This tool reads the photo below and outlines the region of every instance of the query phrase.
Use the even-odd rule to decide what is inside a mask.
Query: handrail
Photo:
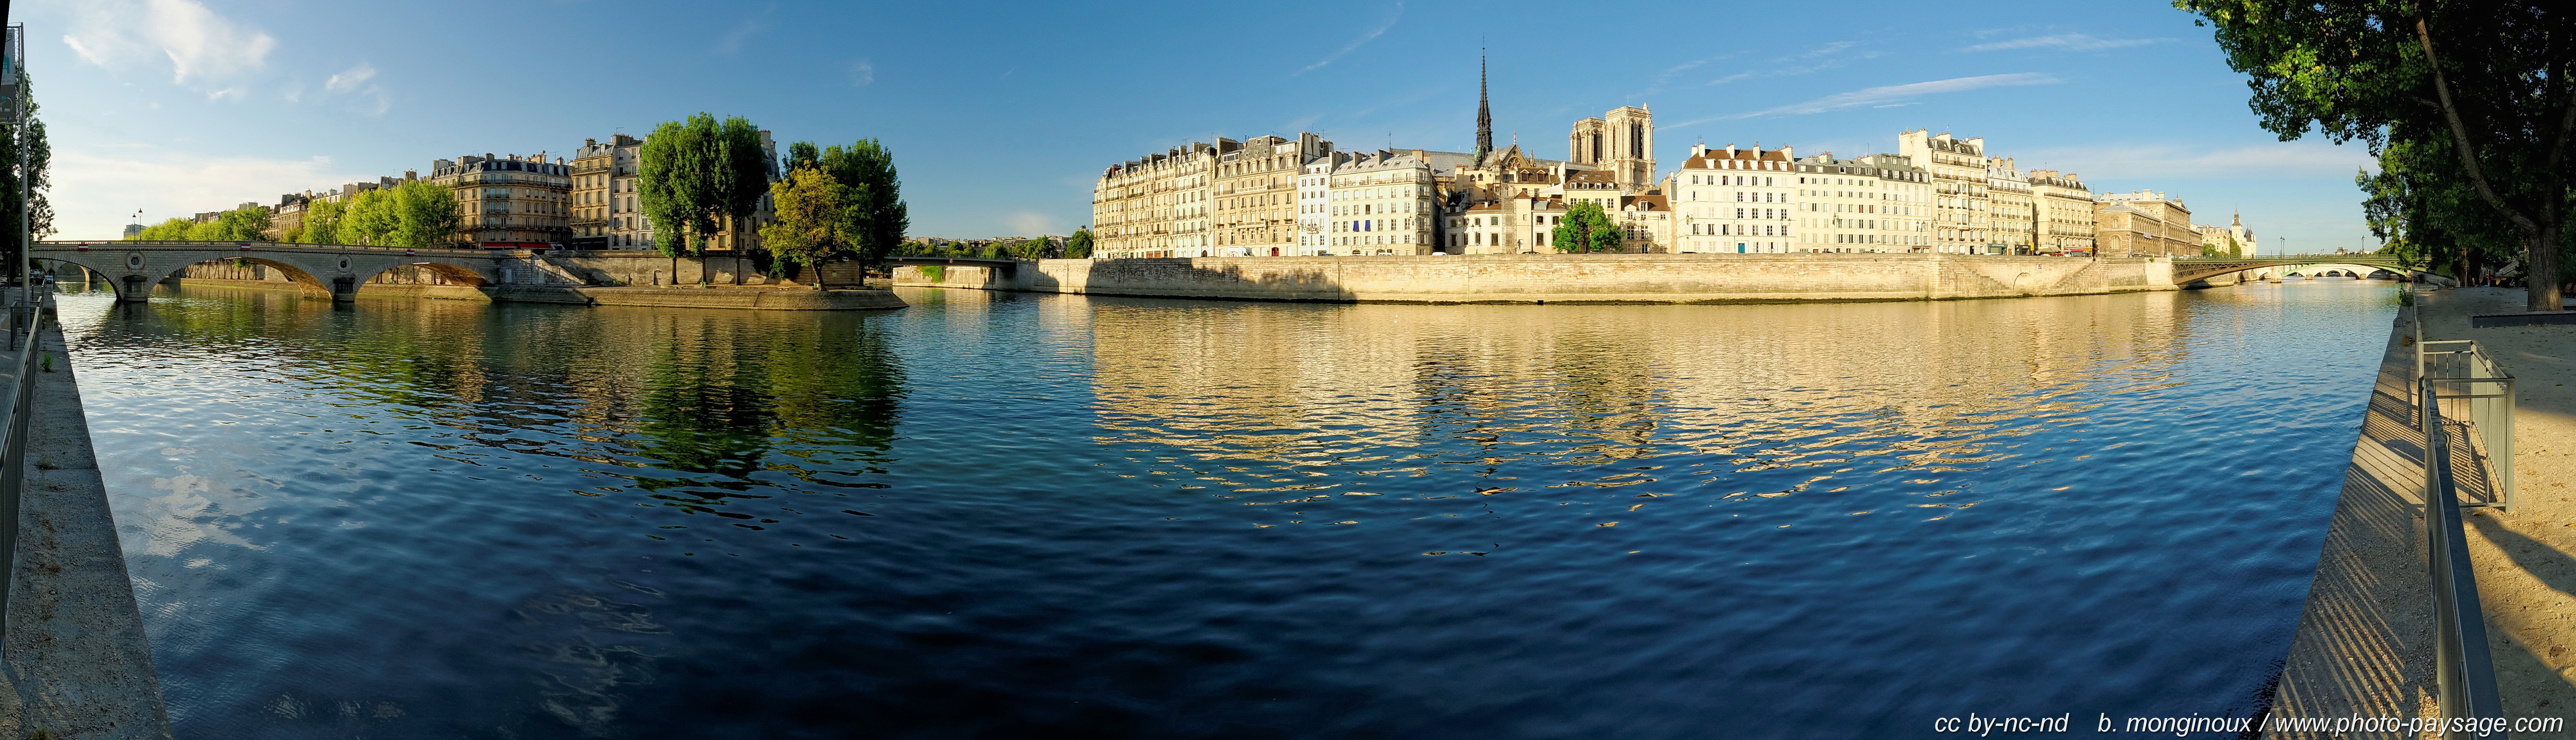
[[[2416,398],[2424,441],[2426,554],[2435,626],[2435,672],[2440,712],[2446,718],[2502,718],[2484,614],[2467,545],[2450,440],[2451,428],[2444,420],[2441,403],[2444,398],[2463,398],[2511,406],[2510,378],[2436,377],[2428,373],[2443,367],[2426,368],[2427,355],[2467,355],[2470,374],[2495,370],[2491,362],[2477,363],[2483,356],[2472,341],[2423,342],[2421,308],[2413,310],[2418,364]],[[2465,394],[2445,396],[2438,389],[2443,382],[2504,383],[2504,394]],[[2510,452],[2501,458],[2489,457],[2488,470],[2510,470]],[[2468,349],[2433,351],[2426,344],[2469,345]],[[2510,412],[2503,418],[2510,436]]]
[[[38,358],[45,352],[40,345],[46,316],[40,308],[49,289],[20,287],[1,290],[11,298],[7,303],[9,348],[19,353],[8,364],[10,391],[0,395],[7,405],[0,412],[6,419],[0,421],[0,550],[14,561],[18,542],[18,526],[31,424]],[[0,568],[0,613],[6,613],[14,568]]]

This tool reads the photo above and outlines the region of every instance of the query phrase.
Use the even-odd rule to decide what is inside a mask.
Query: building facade
[[[1929,248],[1923,235],[1928,220],[1912,214],[1929,190],[1928,175],[1899,155],[1879,154],[1844,161],[1826,153],[1797,160],[1796,221],[1798,232],[1792,251],[1839,253],[1872,253],[1922,251]]]
[[[2255,256],[2259,241],[2252,231],[2243,225],[2240,212],[2234,213],[2229,226],[2194,225],[2194,230],[2200,235],[2205,254],[2236,257]]]
[[[2029,176],[2017,168],[2012,157],[1992,157],[1988,159],[1987,178],[1989,201],[1988,237],[1990,252],[2021,255],[2039,253],[2037,218]]]
[[[2040,253],[2068,256],[2092,256],[2095,252],[2095,212],[2093,195],[2076,174],[2040,169],[2029,172]]]
[[[1795,209],[1798,175],[1792,147],[1740,149],[1731,144],[1720,150],[1702,144],[1694,146],[1685,162],[1669,179],[1664,191],[1669,197],[1677,229],[1671,240],[1676,251],[1702,253],[1784,253],[1796,250]]]
[[[1642,107],[1622,106],[1595,118],[1587,118],[1573,124],[1569,136],[1569,155],[1566,161],[1583,168],[1608,172],[1611,181],[1631,192],[1639,192],[1654,186],[1657,171],[1653,150],[1654,129],[1651,112]]]
[[[571,162],[573,212],[568,225],[572,232],[566,244],[574,249],[607,249],[612,247],[611,223],[611,188],[613,180],[615,138],[603,145],[596,139],[586,139]]]
[[[1932,135],[1923,129],[1899,133],[1899,153],[1929,173],[1933,188],[1931,210],[1932,251],[1946,253],[1988,253],[1990,241],[1987,231],[1989,201],[1985,141],[1981,138],[1957,139],[1948,133]]]
[[[1284,256],[1297,254],[1297,181],[1308,152],[1325,143],[1310,133],[1295,141],[1276,136],[1255,137],[1220,155],[1216,168],[1212,213],[1215,241],[1222,256]]]
[[[2192,229],[2189,210],[2183,202],[2158,191],[2141,190],[2130,193],[2097,193],[2095,203],[2095,244],[2102,255],[2114,257],[2145,256],[2199,256],[2201,243],[2200,234]]]
[[[569,165],[532,156],[494,157],[488,153],[482,157],[461,156],[456,160],[434,160],[429,181],[452,188],[458,201],[460,236],[468,243],[489,248],[546,248],[567,243],[570,238],[571,173]]]
[[[1330,225],[1328,229],[1328,253],[1359,255],[1414,255],[1434,252],[1435,221],[1439,218],[1434,177],[1436,165],[1427,151],[1412,150],[1403,152],[1384,151],[1354,155],[1330,174]]]
[[[1093,225],[1096,256],[1112,258],[1179,257],[1213,256],[1215,246],[1208,237],[1210,204],[1218,153],[1214,144],[1195,142],[1107,168],[1095,184]]]

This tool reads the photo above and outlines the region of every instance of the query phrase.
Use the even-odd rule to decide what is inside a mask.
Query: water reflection
[[[1942,711],[2225,714],[2262,682],[2296,615],[2387,315],[2380,288],[2322,284],[2080,298],[1811,306],[1317,306],[911,291],[897,314],[813,315],[378,301],[343,308],[282,294],[186,288],[144,307],[65,301],[93,423],[180,734],[271,737],[651,737],[682,733],[754,736],[1705,737],[1731,719],[1766,718],[1781,736],[1901,735]]]

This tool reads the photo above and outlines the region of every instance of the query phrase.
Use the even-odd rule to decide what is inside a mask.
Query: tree
[[[1587,202],[1578,202],[1569,206],[1551,233],[1551,244],[1557,251],[1565,253],[1601,252],[1617,252],[1624,236],[1623,230],[1609,218],[1598,204]]]
[[[2526,306],[2534,311],[2559,309],[2563,290],[2559,241],[2570,210],[2566,155],[2576,124],[2576,22],[2555,2],[2518,1],[2354,0],[2284,3],[2267,0],[2176,0],[2175,7],[2203,16],[2196,22],[2212,26],[2231,67],[2250,76],[2251,106],[2267,129],[2290,141],[2316,128],[2337,143],[2361,138],[2388,170],[2393,164],[2440,180],[2444,169],[2420,160],[2422,145],[2448,150],[2459,184],[2475,195],[2474,202],[2446,203],[2439,189],[2367,188],[2373,199],[2429,197],[2422,205],[2400,204],[2397,210],[2459,224],[2482,218],[2507,222],[2516,235],[2529,277]]]
[[[329,244],[340,244],[339,227],[346,210],[346,204],[340,201],[313,200],[306,204],[300,232],[295,240],[300,243]]]
[[[1030,260],[1046,259],[1054,250],[1054,246],[1050,237],[1041,236],[1021,242],[1013,249],[1013,256],[1019,259]]]
[[[701,112],[682,122],[663,122],[646,139],[640,152],[639,193],[646,216],[671,235],[656,239],[660,251],[676,260],[683,253],[703,258],[708,237],[717,230],[719,217],[730,216],[735,224],[744,224],[767,189],[770,163],[760,144],[758,129],[745,119],[731,116],[719,123],[712,115]]]
[[[161,223],[149,226],[130,238],[134,240],[171,241],[187,239],[187,232],[194,224],[185,218],[173,217]]]
[[[24,70],[19,70],[20,93],[23,103],[22,116],[14,127],[0,128],[0,192],[7,196],[0,198],[0,254],[8,255],[0,264],[13,264],[26,242],[41,239],[53,233],[53,212],[47,196],[50,186],[50,148],[45,125],[37,115],[40,109],[32,96],[30,83]],[[22,180],[27,192],[27,203],[23,214],[17,196]],[[24,172],[17,171],[21,139],[24,143]],[[19,224],[23,215],[28,227],[22,232]]]
[[[338,235],[344,243],[362,245],[381,245],[389,243],[389,238],[402,226],[398,199],[389,191],[379,189],[362,191],[347,199],[347,206],[338,226]]]
[[[855,210],[849,202],[849,189],[837,182],[830,173],[818,167],[808,165],[792,169],[786,179],[770,184],[778,223],[761,228],[762,241],[770,252],[791,263],[810,267],[850,248],[859,226]]]
[[[1086,229],[1078,229],[1067,239],[1064,249],[1064,256],[1068,258],[1089,258],[1093,247],[1093,235]]]
[[[908,208],[900,195],[900,182],[891,152],[875,139],[862,139],[845,148],[838,145],[818,147],[811,142],[792,142],[788,158],[790,166],[815,166],[831,173],[835,180],[852,189],[852,202],[861,212],[864,224],[852,247],[861,259],[872,263],[892,253],[903,241],[909,226]]]
[[[391,191],[391,203],[396,215],[395,227],[389,235],[392,245],[411,248],[438,248],[451,246],[459,241],[457,237],[461,216],[453,188],[445,185],[416,180],[402,183]]]

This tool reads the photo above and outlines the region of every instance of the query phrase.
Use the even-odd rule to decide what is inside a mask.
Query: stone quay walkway
[[[53,371],[37,373],[17,554],[0,660],[0,736],[28,739],[40,731],[55,739],[121,738],[164,739],[171,737],[160,690],[93,448],[75,377],[59,329],[48,329],[39,336],[38,347],[54,356]]]
[[[2392,331],[2303,616],[2284,669],[2272,713],[2288,717],[2417,717],[2437,714],[2431,671],[2431,604],[2423,542],[2423,438],[2414,421],[2411,381],[2414,370],[2413,314],[2420,310],[2426,341],[2473,339],[2517,380],[2516,442],[2517,508],[2508,514],[2485,508],[2467,510],[2468,544],[2487,621],[2503,711],[2509,717],[2576,717],[2576,554],[2576,493],[2566,483],[2576,480],[2576,387],[2576,325],[2471,329],[2470,315],[2522,312],[2525,298],[2519,289],[2471,288],[2420,294],[2419,308],[2402,311]],[[2271,733],[2270,738],[2402,738],[2406,733]],[[2456,469],[2465,476],[2492,477],[2466,455],[2455,453]],[[2512,737],[2576,738],[2576,721],[2565,731]],[[2483,479],[2464,487],[2488,489]]]

